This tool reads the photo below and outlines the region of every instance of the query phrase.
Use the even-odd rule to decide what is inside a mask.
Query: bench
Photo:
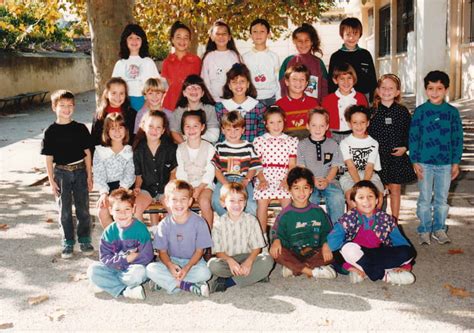
[[[35,92],[30,92],[22,94],[19,94],[15,96],[3,98],[0,98],[0,110],[2,111],[7,108],[8,105],[14,106],[15,109],[19,109],[24,102],[31,104],[34,101],[35,97],[39,96],[40,103],[43,103],[45,98],[49,91],[37,91]]]

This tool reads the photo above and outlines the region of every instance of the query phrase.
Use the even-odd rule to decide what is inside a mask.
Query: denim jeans
[[[417,215],[420,221],[420,224],[417,229],[417,233],[434,232],[441,230],[445,230],[445,223],[448,213],[449,206],[448,206],[447,202],[451,180],[451,165],[439,165],[425,164],[419,163],[423,169],[423,179],[418,181],[418,186],[420,192],[417,203]]]
[[[220,216],[224,215],[226,213],[226,209],[220,204],[220,191],[223,185],[223,184],[217,181],[215,188],[213,192],[212,201],[212,206],[215,212]],[[248,196],[245,212],[246,212],[256,217],[257,204],[253,197],[253,185],[250,181],[246,188]],[[234,182],[241,183],[244,178],[240,176],[231,175],[233,176],[226,176],[226,179],[230,182]]]
[[[161,262],[154,262],[147,265],[146,269],[147,277],[155,282],[159,286],[164,289],[170,294],[178,293],[180,290],[177,286],[178,282],[171,274],[167,267]],[[192,266],[185,277],[184,281],[193,283],[204,282],[208,281],[211,277],[211,272],[207,266],[205,261],[201,258],[199,262]],[[181,267],[184,267],[188,263],[190,259],[185,259],[173,257],[170,257],[171,261]]]
[[[114,269],[107,266],[100,262],[95,262],[89,266],[87,273],[89,280],[98,287],[114,297],[117,297],[121,295],[124,289],[128,287],[135,287],[141,284],[147,280],[146,269],[144,265],[129,265],[128,269],[123,271]]]
[[[345,209],[345,200],[344,195],[341,188],[337,185],[331,182],[326,189],[322,190],[315,188],[310,198],[311,203],[319,204],[321,197],[325,199],[326,211],[334,225],[338,220],[344,213]]]
[[[58,198],[59,214],[59,218],[64,234],[64,244],[71,245],[75,244],[74,226],[72,214],[72,206],[74,201],[76,217],[78,221],[77,226],[77,235],[79,243],[91,243],[90,232],[89,195],[87,180],[87,174],[85,169],[78,169],[74,171],[70,171],[54,168],[54,178],[60,190],[60,194]]]

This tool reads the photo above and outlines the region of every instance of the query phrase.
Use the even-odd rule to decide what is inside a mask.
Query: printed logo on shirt
[[[130,64],[126,69],[126,73],[125,75],[127,79],[137,79],[140,75],[140,66],[135,64]]]
[[[170,164],[165,164],[165,167],[168,168],[172,165]]]
[[[385,118],[385,124],[387,125],[391,125],[392,123],[392,118]]]
[[[350,147],[349,151],[352,157],[353,162],[357,169],[361,171],[365,170],[366,164],[367,166],[369,156],[371,152],[375,149],[375,146],[369,146],[371,147],[357,148]]]
[[[318,98],[318,77],[313,75],[311,75],[309,79],[309,82],[307,87],[305,90],[305,94],[312,97],[317,98]]]
[[[321,222],[320,221],[313,220],[312,219],[311,224],[313,227],[321,226]]]
[[[231,157],[228,160],[227,173],[231,174],[235,174],[240,175],[241,167],[241,161],[239,158]]]
[[[307,222],[297,222],[295,226],[296,229],[301,228],[305,228],[307,226]]]
[[[369,70],[369,64],[365,63],[361,63],[360,66],[361,64],[361,68],[360,68],[363,72],[367,74]]]

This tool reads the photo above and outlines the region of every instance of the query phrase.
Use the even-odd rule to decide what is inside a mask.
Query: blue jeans
[[[331,182],[326,189],[322,190],[315,188],[310,198],[311,203],[319,204],[321,197],[325,199],[326,211],[334,225],[338,220],[344,213],[345,209],[345,200],[344,195],[341,188],[337,185]]]
[[[223,185],[223,184],[217,181],[215,188],[213,192],[212,201],[212,206],[215,212],[220,216],[224,215],[226,213],[226,209],[221,205],[220,200],[220,191]],[[256,217],[257,204],[253,197],[253,185],[250,181],[246,188],[248,196],[245,212],[246,212]],[[234,182],[241,183],[244,178],[240,176],[231,175],[233,176],[226,176],[225,178],[230,182]]]
[[[441,230],[445,230],[445,223],[448,213],[449,206],[448,206],[447,202],[451,180],[451,165],[437,165],[425,164],[419,163],[423,169],[423,179],[418,181],[418,186],[420,192],[417,203],[417,215],[420,221],[420,224],[417,229],[417,233],[434,232]]]
[[[77,235],[79,243],[91,243],[90,232],[89,195],[87,180],[87,174],[85,169],[78,169],[74,171],[70,171],[54,168],[54,179],[60,189],[60,195],[57,200],[59,208],[59,218],[64,234],[64,244],[71,245],[75,244],[74,226],[72,214],[72,205],[74,199],[75,211],[78,222],[77,225]]]
[[[114,297],[117,297],[121,295],[124,289],[128,287],[135,287],[141,284],[147,280],[146,269],[144,265],[129,265],[128,269],[124,271],[114,269],[107,266],[100,262],[95,262],[89,266],[87,273],[89,280],[98,287]]]
[[[181,290],[177,287],[178,281],[171,274],[167,267],[161,262],[154,262],[147,265],[146,270],[147,276],[159,286],[164,289],[170,294],[178,293]],[[192,266],[185,277],[184,281],[193,283],[204,282],[208,281],[211,277],[211,272],[207,266],[205,261],[201,258],[199,262]],[[178,266],[183,267],[188,263],[190,259],[181,259],[183,258],[170,257],[171,261]]]

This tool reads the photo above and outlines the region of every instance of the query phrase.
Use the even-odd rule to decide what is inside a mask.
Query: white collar
[[[237,110],[241,112],[241,113],[245,113],[255,108],[255,107],[259,102],[259,101],[249,96],[248,96],[246,100],[241,104],[237,104],[233,99],[225,99],[221,101],[224,106],[226,110],[231,111]]]
[[[355,99],[356,92],[354,88],[352,88],[350,93],[347,95],[342,95],[339,89],[338,88],[335,92],[336,96],[340,99]]]
[[[288,138],[289,136],[287,134],[283,133],[280,135],[276,137],[272,136],[270,133],[266,132],[263,136],[264,139],[266,140],[270,139],[277,140],[284,140]]]
[[[119,155],[123,157],[124,159],[128,160],[132,158],[133,158],[133,152],[130,145],[125,145],[121,151],[119,153],[115,154],[112,149],[113,148],[109,147],[100,146],[99,145],[95,147],[96,151],[96,154],[99,154],[102,159],[106,159],[111,157],[114,155]]]

